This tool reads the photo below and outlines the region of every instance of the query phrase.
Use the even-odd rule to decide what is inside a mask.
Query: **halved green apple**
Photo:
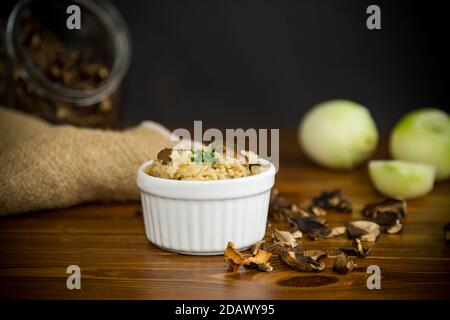
[[[376,189],[381,193],[389,197],[400,199],[409,199],[422,196],[430,192],[433,188],[436,171],[435,167],[431,165],[395,160],[374,160],[369,162],[368,168],[370,177]]]

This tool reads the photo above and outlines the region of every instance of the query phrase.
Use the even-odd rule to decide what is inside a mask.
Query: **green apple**
[[[331,100],[317,105],[307,112],[300,123],[298,131],[298,139],[300,144],[307,155],[315,162],[325,167],[336,169],[351,169],[368,159],[375,149],[378,142],[378,131],[369,111],[363,106],[354,102],[346,100]]]
[[[396,160],[374,160],[369,162],[369,175],[376,189],[381,193],[389,197],[400,199],[409,199],[419,197],[425,195],[433,189],[434,180],[436,171],[434,166],[426,164],[415,163]]]
[[[436,176],[436,180],[444,180],[450,177],[450,119],[449,114],[441,110],[429,108],[430,109],[420,109],[409,113],[400,120],[394,128],[390,137],[390,152],[394,159],[431,164],[435,166],[437,171]]]

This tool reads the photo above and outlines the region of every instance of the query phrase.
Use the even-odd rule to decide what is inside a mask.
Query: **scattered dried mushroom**
[[[225,261],[229,264],[233,272],[237,272],[243,265],[250,268],[252,267],[256,267],[263,271],[270,272],[273,270],[272,266],[270,265],[269,260],[272,254],[261,249],[257,249],[255,255],[248,257],[246,257],[240,252],[236,249],[234,243],[228,242],[227,248],[225,249],[224,254]]]
[[[251,257],[247,258],[246,263],[245,261],[244,266],[248,267],[252,267],[255,266],[259,269],[266,272],[270,272],[274,269],[273,268],[268,261],[272,255],[272,253],[270,253],[261,249],[258,249],[255,255]]]
[[[352,204],[346,199],[342,195],[341,190],[337,189],[330,191],[325,191],[319,194],[318,196],[314,197],[310,206],[310,210],[315,207],[327,210],[328,209],[334,209],[341,212],[345,212],[349,213],[352,212]]]
[[[366,205],[362,210],[362,214],[366,217],[370,219],[376,219],[378,215],[388,212],[398,213],[398,218],[401,218],[407,215],[407,203],[403,200],[392,199],[388,199],[383,201]]]
[[[370,254],[371,250],[370,248],[365,248],[363,247],[360,239],[356,238],[352,243],[352,247],[343,248],[339,249],[344,253],[349,256],[354,256],[360,258],[366,257],[366,256]]]
[[[333,267],[333,271],[334,271],[341,274],[346,274],[355,270],[356,270],[357,266],[353,261],[348,258],[346,254],[342,253],[335,260]]]
[[[157,155],[157,159],[161,161],[163,164],[167,164],[172,161],[171,157],[172,149],[168,148],[165,148],[160,151],[159,151]]]
[[[324,252],[319,250],[312,250],[301,252],[298,250],[291,250],[285,247],[281,247],[279,253],[279,257],[281,261],[290,267],[297,270],[302,271],[321,271],[325,269],[325,264],[324,260],[329,256]]]
[[[346,233],[346,227],[344,226],[340,226],[331,228],[325,227],[308,233],[309,238],[313,240],[319,240],[324,239],[331,238],[342,235]]]
[[[390,234],[394,234],[399,233],[403,228],[403,224],[399,221],[401,220],[396,220],[394,224],[393,225],[385,226],[382,227],[383,232]]]
[[[274,239],[279,243],[282,245],[286,245],[292,247],[296,247],[297,245],[296,239],[294,235],[290,232],[286,231],[279,231],[278,229],[274,228],[272,234],[273,239]]]
[[[241,265],[243,265],[246,259],[243,255],[242,253],[235,249],[235,247],[234,243],[230,242],[229,241],[226,250],[225,248],[224,255],[225,261],[229,264],[232,269],[233,273],[234,272],[238,271]]]
[[[280,222],[289,222],[290,218],[298,214],[299,210],[298,206],[296,204],[289,202],[284,198],[279,196],[279,192],[276,188],[272,188],[271,195],[269,207],[269,214],[275,221]]]
[[[300,231],[308,235],[309,238],[313,240],[317,240],[334,237],[345,234],[346,230],[345,226],[341,226],[330,228],[325,225],[324,221],[321,221],[314,217],[292,217],[291,221]]]
[[[352,247],[340,248],[341,254],[336,257],[332,268],[336,273],[346,274],[356,270],[357,266],[349,257],[363,258],[371,254],[371,249],[363,246],[362,241],[376,241],[381,232],[396,233],[402,229],[402,219],[407,215],[406,201],[390,199],[380,202],[366,205],[362,211],[363,216],[373,221],[362,220],[349,222],[344,226],[328,227],[325,220],[318,218],[326,214],[326,209],[333,209],[344,212],[352,212],[352,206],[350,202],[342,197],[340,190],[326,191],[315,197],[307,210],[301,209],[295,204],[287,201],[279,196],[278,190],[272,189],[269,211],[272,219],[279,222],[286,222],[290,224],[290,231],[285,231],[273,228],[266,238],[270,242],[260,241],[250,249],[252,256],[247,258],[234,248],[234,245],[230,242],[225,252],[225,259],[236,272],[242,264],[247,268],[257,267],[264,271],[272,271],[272,267],[268,262],[271,256],[278,255],[281,262],[296,270],[303,271],[321,271],[325,269],[325,259],[329,256],[326,252],[319,250],[301,250],[297,242],[304,232],[311,239],[316,240],[329,238],[345,234],[353,240]],[[443,227],[448,241],[450,234],[450,223]]]
[[[353,239],[358,238],[362,241],[366,241],[373,242],[377,239],[380,234],[380,227],[377,223],[363,220],[347,222],[347,232],[349,237]]]
[[[256,255],[257,251],[264,245],[265,241],[263,240],[256,242],[252,247],[251,246],[250,252],[252,255]]]
[[[407,212],[407,205],[404,200],[389,199],[376,203],[366,205],[363,209],[362,212],[363,215],[381,226],[382,231],[390,234],[397,233],[401,231],[403,227],[402,223],[402,219],[406,216]]]
[[[306,213],[307,215],[311,215],[311,214],[315,216],[323,216],[327,214],[326,210],[323,210],[325,209],[318,207],[310,206],[309,205],[308,210]]]
[[[300,216],[305,217],[317,217],[326,215],[328,209],[333,209],[342,212],[352,212],[352,204],[347,199],[343,198],[340,190],[325,191],[314,197],[310,205],[305,209],[299,208],[297,204],[288,201],[282,197],[279,196],[279,191],[275,188],[273,188],[271,194],[271,199],[269,209],[269,213],[274,220],[278,222],[289,222],[292,217]]]
[[[291,220],[297,227],[300,231],[304,233],[308,233],[316,231],[321,229],[326,228],[324,223],[321,221],[315,218],[309,217],[302,217],[298,216],[300,217],[295,217],[291,218]]]
[[[292,231],[292,235],[293,235],[295,239],[301,239],[303,235],[301,231],[297,229]]]

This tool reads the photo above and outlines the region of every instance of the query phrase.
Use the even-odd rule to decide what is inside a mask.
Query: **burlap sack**
[[[170,131],[153,122],[145,122],[140,126],[122,132],[79,128],[65,125],[61,126],[51,125],[39,119],[0,107],[0,215],[55,208],[61,208],[90,201],[121,200],[138,199],[139,195],[136,183],[136,171],[143,162],[154,158],[160,149],[173,144],[170,140]]]

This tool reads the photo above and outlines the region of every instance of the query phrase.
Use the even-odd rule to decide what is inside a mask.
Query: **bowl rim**
[[[193,184],[211,184],[218,185],[225,184],[233,182],[238,182],[256,180],[269,175],[276,175],[275,168],[273,163],[265,159],[260,159],[261,162],[266,165],[270,165],[268,169],[258,174],[244,177],[232,178],[213,180],[179,180],[163,178],[150,175],[146,173],[144,169],[148,167],[155,160],[150,160],[146,162],[139,167],[139,172],[142,172],[145,176],[152,180],[153,179],[156,181],[163,183],[182,184],[186,185]]]
[[[175,180],[151,176],[147,174],[144,170],[153,160],[146,162],[140,166],[137,175],[137,185],[142,193],[167,198],[189,200],[218,200],[240,198],[260,194],[269,191],[274,185],[276,170],[273,164],[266,160],[270,165],[268,169],[258,174],[251,176],[239,178],[215,180]]]

